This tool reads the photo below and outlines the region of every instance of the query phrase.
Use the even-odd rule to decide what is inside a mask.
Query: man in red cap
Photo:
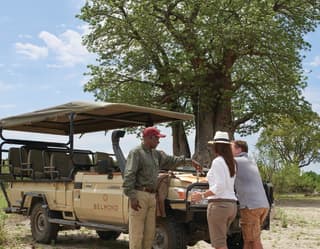
[[[163,138],[167,136],[165,135],[160,133],[160,132],[157,128],[153,127],[148,127],[144,129],[143,132],[143,137],[150,137],[155,136],[159,138]]]
[[[192,165],[196,168],[201,168],[198,162],[190,159],[187,159],[183,156],[170,156],[161,151],[155,149],[159,143],[159,139],[165,137],[156,127],[148,127],[143,130],[143,141],[141,145],[131,150],[128,156],[125,170],[123,187],[124,189],[124,194],[128,196],[130,204],[129,215],[129,245],[130,249],[151,249],[155,235],[156,219],[156,189],[159,169],[174,169],[181,165]]]

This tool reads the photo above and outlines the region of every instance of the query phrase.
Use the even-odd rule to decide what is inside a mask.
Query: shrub
[[[279,166],[277,167],[267,166],[258,161],[259,168],[261,176],[264,181],[271,181],[274,187],[274,191],[279,194],[286,193],[319,193],[320,191],[320,175],[314,172],[304,172],[296,165],[291,165],[293,164]]]
[[[6,240],[6,231],[4,225],[5,227],[6,214],[2,211],[5,206],[5,200],[3,196],[2,192],[0,192],[0,246],[5,244]]]
[[[0,245],[4,245],[6,241],[6,236],[7,238],[6,234],[5,227],[4,229],[6,216],[3,212],[4,211],[0,211]]]

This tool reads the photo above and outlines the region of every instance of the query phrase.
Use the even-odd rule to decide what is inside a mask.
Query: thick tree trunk
[[[188,158],[192,157],[191,156],[190,149],[187,139],[187,138],[184,127],[182,122],[175,122],[172,126],[173,146],[173,154],[178,156],[179,155],[184,155]]]
[[[211,163],[213,156],[211,152],[210,148],[207,143],[208,141],[212,140],[214,132],[213,122],[212,121],[214,116],[214,112],[211,110],[200,110],[199,115],[196,115],[196,121],[195,128],[196,126],[195,147],[195,151],[194,158],[199,162],[200,162],[203,167],[207,167],[210,168]]]
[[[200,108],[200,115],[196,115],[196,124],[195,153],[194,158],[200,162],[204,166],[210,168],[212,160],[214,156],[210,148],[207,143],[209,141],[213,139],[215,132],[219,130],[229,132],[231,139],[234,134],[230,134],[231,120],[231,110],[230,112],[231,104],[231,99],[229,102],[223,101],[222,103],[218,103],[216,107],[208,110],[207,108],[203,109]]]
[[[231,95],[229,89],[231,88],[230,79],[222,73],[217,73],[212,75],[209,79],[212,83],[211,87],[199,90],[199,95],[193,98],[193,108],[196,120],[195,121],[196,132],[195,147],[195,153],[194,157],[204,166],[210,168],[212,160],[214,156],[211,149],[208,145],[207,142],[213,139],[215,132],[219,130],[229,132],[230,138],[233,138],[231,107]]]

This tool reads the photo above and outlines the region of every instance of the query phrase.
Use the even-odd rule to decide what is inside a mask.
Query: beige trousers
[[[137,198],[141,207],[138,211],[133,210],[130,205],[129,210],[129,249],[151,249],[153,241],[155,236],[156,218],[156,199],[155,194],[150,193],[141,191],[137,191]]]
[[[212,202],[208,204],[207,211],[207,218],[208,224],[211,243],[212,247],[216,248],[217,247],[222,247],[227,246],[227,232],[231,223],[234,219],[236,215],[237,211],[237,207],[236,202]]]

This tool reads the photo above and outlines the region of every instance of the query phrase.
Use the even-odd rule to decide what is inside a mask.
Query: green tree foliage
[[[303,173],[302,176],[301,175],[298,187],[299,185],[299,192],[306,192],[310,193],[315,192],[320,193],[320,175],[319,175],[314,172],[310,172]]]
[[[278,161],[272,156],[267,155],[263,155],[260,153],[257,159],[256,159],[262,179],[266,182],[273,182],[273,175],[278,171],[281,169],[281,165],[279,165]]]
[[[297,165],[301,168],[320,161],[320,117],[315,113],[311,113],[308,115],[304,112],[300,119],[296,120],[289,117],[282,116],[277,119],[273,124],[269,124],[266,128],[263,129],[258,140],[257,148],[262,157],[275,160],[279,164],[292,164]]]
[[[274,120],[275,123],[263,129],[259,138],[257,145],[258,153],[255,155],[262,177],[265,181],[272,182],[277,193],[319,193],[320,189],[320,176],[314,172],[303,172],[301,168],[312,163],[319,162],[320,152],[320,121],[319,116],[315,113],[310,113],[307,116],[305,112],[302,117],[296,121],[289,117],[282,116]]]
[[[279,168],[270,168],[269,165],[261,165],[261,161],[258,163],[261,175],[263,180],[268,182],[272,182],[274,187],[274,191],[279,194],[290,193],[307,193],[311,194],[320,192],[320,176],[314,172],[302,172],[298,166],[292,164],[284,165]],[[265,175],[266,172],[269,172],[269,174]]]
[[[302,38],[308,32],[313,31],[319,20],[319,0],[255,0],[251,1],[239,0],[141,0],[137,1],[115,0],[88,0],[78,17],[89,24],[90,32],[84,39],[84,43],[90,51],[98,54],[98,65],[90,65],[88,74],[91,78],[84,89],[94,93],[98,100],[126,102],[167,108],[176,111],[185,111],[195,114],[196,138],[196,155],[201,154],[201,161],[208,164],[212,158],[207,148],[207,141],[211,139],[216,130],[226,130],[232,133],[236,130],[244,134],[256,131],[270,120],[275,113],[298,113],[309,107],[301,95],[301,90],[306,86],[302,71],[300,51],[310,47]],[[174,139],[187,139],[181,126],[175,126],[173,130]]]
[[[295,165],[285,165],[273,175],[272,182],[274,184],[274,188],[276,192],[281,193],[290,193],[299,192],[296,188],[299,182],[300,171],[298,167]]]
[[[0,191],[0,209],[1,207],[0,214],[0,249],[2,244],[4,246],[7,241],[7,232],[5,228],[5,221],[7,217],[3,210],[6,206],[6,202],[2,191]]]

